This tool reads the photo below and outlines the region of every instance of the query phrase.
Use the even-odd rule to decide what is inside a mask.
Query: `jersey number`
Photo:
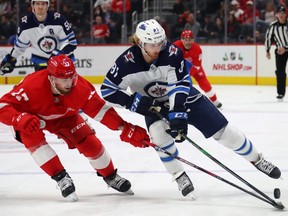
[[[71,27],[71,26],[68,22],[67,20],[64,24],[65,27],[67,31],[69,31]]]
[[[23,88],[21,88],[18,92],[14,92],[10,94],[15,97],[18,101],[21,101],[23,98],[24,101],[28,101],[29,99],[26,93],[25,93]]]
[[[110,72],[113,76],[113,73],[115,78],[118,74],[118,71],[119,69],[115,63],[111,69],[110,68]]]
[[[179,73],[182,73],[183,71],[184,65],[184,61],[185,60],[181,61],[181,67],[179,69]]]

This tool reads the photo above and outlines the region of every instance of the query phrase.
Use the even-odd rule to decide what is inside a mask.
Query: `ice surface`
[[[255,216],[288,215],[288,211],[279,211],[272,206],[202,172],[184,164],[185,169],[193,181],[198,198],[196,202],[183,197],[177,188],[177,184],[171,181],[171,176],[167,174],[153,148],[139,149],[120,141],[118,132],[112,132],[102,125],[94,122],[96,133],[108,150],[120,175],[130,180],[135,195],[129,196],[121,194],[106,186],[103,180],[97,176],[86,159],[75,150],[68,150],[65,144],[53,135],[47,134],[47,139],[49,143],[56,152],[75,183],[79,201],[72,203],[64,199],[56,188],[56,183],[43,173],[23,146],[15,141],[9,127],[0,123],[0,216],[51,216],[88,216],[92,215],[111,216],[133,215],[138,216],[160,215],[171,216],[179,215],[216,216]],[[281,169],[283,178],[287,180],[288,148],[288,98],[282,102],[276,102],[276,86],[246,86],[214,85],[214,89],[223,105],[222,111],[231,123],[237,127],[252,141],[259,151]],[[188,136],[203,148],[231,169],[269,196],[273,198],[273,191],[280,183],[283,187],[283,181],[273,180],[256,170],[250,163],[219,144],[212,139],[206,139],[194,128],[190,125]],[[246,189],[252,190],[236,179],[187,142],[177,144],[181,157],[218,175]],[[144,120],[140,115],[131,113],[123,109],[117,109],[123,118],[135,124],[144,126]],[[10,90],[13,85],[0,85],[0,96]],[[280,196],[287,197],[288,184],[285,183]]]

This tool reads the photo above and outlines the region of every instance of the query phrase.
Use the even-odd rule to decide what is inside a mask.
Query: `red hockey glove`
[[[143,141],[147,141],[150,142],[150,140],[149,136],[144,128],[137,126],[133,125],[130,123],[124,121],[124,128],[120,136],[120,139],[125,142],[128,142],[134,146],[137,147],[143,148],[148,147],[146,144],[143,144]]]
[[[16,116],[12,119],[12,123],[16,130],[22,131],[28,133],[28,134],[32,134],[37,132],[40,131],[40,122],[39,118],[33,115],[26,113],[20,113],[20,114]]]

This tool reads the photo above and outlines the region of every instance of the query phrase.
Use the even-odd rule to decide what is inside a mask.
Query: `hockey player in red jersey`
[[[200,46],[196,43],[194,42],[194,38],[193,34],[191,30],[184,30],[181,35],[181,40],[178,40],[173,43],[180,48],[183,52],[184,56],[184,58],[193,64],[190,70],[190,74],[198,83],[200,87],[206,94],[212,102],[217,108],[221,108],[223,104],[219,102],[217,98],[216,94],[213,90],[211,85],[207,78],[203,68],[202,65],[202,50]]]
[[[63,196],[69,198],[73,201],[77,201],[78,198],[75,192],[75,187],[71,178],[64,168],[57,154],[47,143],[43,129],[62,138],[67,144],[70,150],[75,148],[86,157],[99,176],[102,176],[107,185],[120,192],[134,194],[131,190],[131,183],[127,180],[119,176],[107,151],[95,134],[82,117],[78,113],[79,109],[83,110],[87,115],[105,125],[110,129],[115,131],[121,130],[120,140],[131,143],[134,147],[147,147],[142,144],[142,141],[150,141],[145,129],[131,124],[123,120],[112,107],[107,106],[97,93],[93,85],[77,74],[74,64],[70,58],[63,54],[61,55],[52,57],[48,62],[48,68],[36,73],[31,74],[25,77],[25,79],[10,91],[0,98],[0,122],[13,127],[15,132],[15,137],[19,142],[23,143],[41,169],[57,182]]]

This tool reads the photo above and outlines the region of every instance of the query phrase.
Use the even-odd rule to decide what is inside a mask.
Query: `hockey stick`
[[[38,64],[33,64],[21,65],[17,65],[13,68],[18,68],[33,67],[37,66],[40,67],[46,67],[47,65],[47,63],[42,63]]]
[[[152,143],[145,141],[143,143],[150,146],[154,148],[155,150],[160,151],[180,161],[188,165],[205,173],[215,178],[232,186],[261,200],[269,204],[278,209],[282,209],[281,210],[285,208],[282,204],[283,203],[278,203],[274,200],[268,200],[260,196],[259,195],[245,189],[213,173],[195,164],[184,159],[165,150]]]
[[[17,65],[13,68],[22,68],[31,67],[38,66],[34,64],[29,64],[27,65]]]
[[[17,68],[15,69],[20,68],[33,67],[37,66],[35,67],[46,67],[47,65],[47,63],[41,63],[39,64],[34,64],[22,65],[18,65],[14,66],[14,69]],[[0,75],[2,75],[6,74],[7,72],[5,73],[5,68],[1,68],[0,73]]]
[[[225,170],[241,181],[252,189],[263,197],[265,198],[275,205],[275,208],[278,205],[282,205],[283,207],[283,208],[285,207],[281,204],[276,203],[275,200],[274,200],[257,188],[248,182],[240,176],[223,164],[218,160],[206,151],[196,143],[184,134],[181,134],[185,139],[186,140],[200,151],[213,161],[220,166]],[[151,111],[155,114],[162,120],[167,124],[170,125],[170,122],[160,113],[154,108],[152,108]]]

